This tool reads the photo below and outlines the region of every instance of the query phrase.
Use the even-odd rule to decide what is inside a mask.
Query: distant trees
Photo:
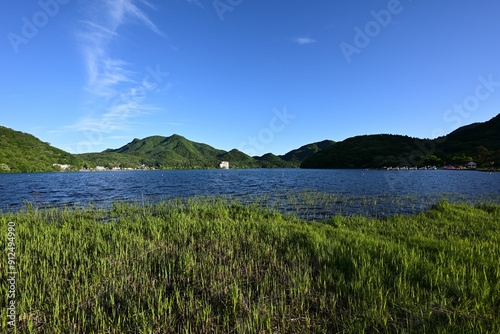
[[[424,162],[426,166],[441,166],[443,163],[442,159],[438,157],[435,155],[426,155],[425,158]]]
[[[404,166],[412,167],[433,166],[442,166],[446,163],[464,165],[471,161],[477,162],[478,167],[493,168],[500,165],[500,151],[492,151],[483,146],[478,146],[472,149],[460,150],[456,148],[450,149],[461,145],[448,145],[447,151],[437,144],[424,146],[420,139],[391,135],[372,135],[370,136],[361,136],[349,138],[342,142],[337,143],[318,152],[309,158],[302,164],[302,168],[374,168]],[[426,147],[425,151],[422,147]]]
[[[470,161],[474,160],[469,156],[463,153],[460,154],[454,155],[451,160],[454,164],[463,165],[464,165]]]
[[[500,150],[489,150],[483,146],[479,146],[474,149],[472,154],[472,158],[480,167],[484,167],[488,168],[500,166]]]

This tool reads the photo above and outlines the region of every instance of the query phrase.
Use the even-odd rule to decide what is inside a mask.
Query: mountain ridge
[[[108,149],[99,153],[93,153],[79,154],[83,159],[94,163],[90,166],[99,164],[109,166],[109,161],[118,162],[120,166],[130,165],[130,158],[127,162],[119,163],[117,153],[126,157],[134,156],[137,163],[146,165],[161,169],[213,168],[217,167],[221,161],[229,161],[231,168],[297,168],[304,158],[309,156],[334,142],[327,140],[321,142],[308,144],[281,156],[277,156],[271,153],[267,153],[260,157],[252,157],[236,149],[226,151],[214,148],[210,145],[191,141],[180,135],[174,134],[167,137],[155,135],[140,139],[135,138],[130,142],[116,149]]]
[[[236,149],[228,151],[217,149],[207,144],[191,141],[177,133],[168,137],[156,135],[141,139],[135,138],[130,142],[116,149],[110,149],[100,152],[77,154],[72,154],[51,146],[32,135],[0,126],[0,172],[24,172],[57,171],[61,169],[53,164],[70,164],[74,170],[82,167],[93,168],[97,166],[129,168],[133,168],[144,165],[160,169],[195,169],[218,168],[220,161],[229,161],[231,168],[378,168],[386,166],[413,166],[453,164],[463,164],[469,160],[475,160],[483,167],[494,168],[500,165],[500,114],[487,121],[469,124],[452,131],[448,135],[433,139],[422,139],[399,135],[380,134],[355,136],[339,142],[328,140],[307,144],[281,155],[267,153],[259,157],[252,157]]]
[[[399,135],[390,135],[386,134],[357,136],[348,138],[316,153],[304,160],[301,165],[302,168],[372,168],[395,167],[422,167],[430,165],[442,165],[446,164],[463,165],[470,161],[476,161],[481,167],[492,168],[500,165],[500,114],[487,121],[470,124],[459,128],[444,136],[433,139],[422,139]]]

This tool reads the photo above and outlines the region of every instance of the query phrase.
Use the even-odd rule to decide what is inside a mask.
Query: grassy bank
[[[372,219],[360,216],[335,216],[324,222],[305,222],[292,215],[284,215],[262,208],[260,202],[244,205],[217,198],[174,200],[151,204],[116,202],[110,210],[96,207],[39,209],[30,206],[25,211],[0,216],[1,250],[7,249],[7,222],[15,222],[16,254],[16,312],[18,332],[49,333],[62,332],[73,333],[266,332],[427,333],[441,332],[460,333],[498,333],[500,329],[500,206],[496,204],[451,204],[442,200],[428,211],[410,216],[397,215],[386,218]],[[7,259],[3,254],[0,274],[2,331],[7,331]]]

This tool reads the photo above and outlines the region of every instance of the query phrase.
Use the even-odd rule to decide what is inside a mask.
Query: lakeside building
[[[221,169],[229,169],[229,162],[225,161],[222,161],[219,166],[220,166]]]
[[[477,168],[477,164],[475,162],[471,161],[466,164],[466,168],[472,169],[476,169]]]
[[[54,163],[53,166],[58,166],[62,169],[60,170],[65,170],[69,168],[70,166],[71,165],[63,164]]]

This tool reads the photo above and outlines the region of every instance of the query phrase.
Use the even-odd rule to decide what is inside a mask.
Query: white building
[[[95,169],[97,171],[104,171],[107,169],[105,167],[101,166],[96,166]]]
[[[467,163],[465,167],[467,168],[474,169],[478,166],[477,165],[475,162],[471,161]]]
[[[220,166],[221,169],[229,169],[229,162],[225,161],[222,161],[219,166]]]
[[[53,166],[58,166],[62,169],[60,170],[65,170],[70,167],[70,165],[64,164],[60,164],[54,163]]]

